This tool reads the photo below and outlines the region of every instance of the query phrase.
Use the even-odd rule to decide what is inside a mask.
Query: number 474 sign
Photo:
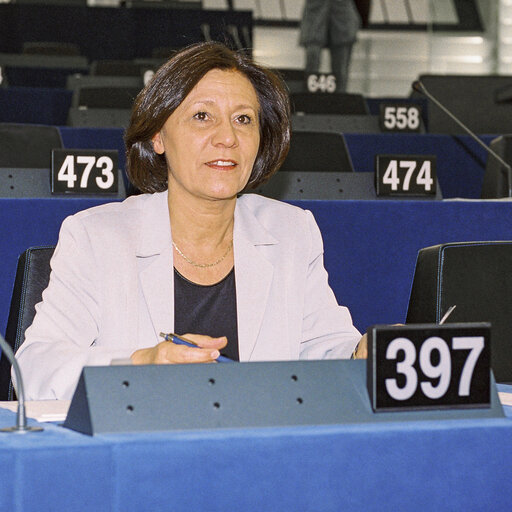
[[[378,196],[435,196],[437,190],[436,167],[436,159],[435,155],[377,155],[375,166],[375,182],[376,192]]]

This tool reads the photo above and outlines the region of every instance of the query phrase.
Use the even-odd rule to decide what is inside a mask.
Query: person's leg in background
[[[346,92],[349,74],[349,68],[353,44],[354,43],[348,43],[346,44],[334,46],[330,48],[331,66],[332,72],[336,78],[336,92]]]
[[[319,45],[312,44],[308,44],[305,48],[306,57],[305,72],[306,76],[307,76],[313,73],[318,73],[320,69],[320,63],[322,47]]]

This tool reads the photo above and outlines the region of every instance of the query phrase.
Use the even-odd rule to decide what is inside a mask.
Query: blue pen
[[[190,341],[184,339],[173,333],[162,333],[161,331],[160,336],[166,341],[170,341],[174,343],[179,345],[183,345],[191,347],[198,347],[198,345]],[[233,360],[227,357],[220,355],[215,361],[222,362],[234,362]]]

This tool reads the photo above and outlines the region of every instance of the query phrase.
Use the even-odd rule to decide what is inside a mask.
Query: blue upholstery
[[[0,88],[0,122],[18,122],[53,125],[66,125],[68,111],[71,104],[72,92],[62,89],[56,89],[40,87],[20,87],[10,86],[5,88]]]

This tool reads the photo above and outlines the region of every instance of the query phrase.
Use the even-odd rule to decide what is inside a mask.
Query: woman
[[[212,362],[222,353],[239,361],[314,359],[329,357],[350,357],[360,337],[346,308],[339,307],[328,284],[323,262],[321,234],[310,212],[253,194],[239,195],[244,190],[264,182],[282,164],[289,147],[289,109],[287,93],[281,81],[273,74],[216,42],[195,45],[178,53],[163,66],[136,99],[126,136],[128,176],[144,194],[81,212],[64,220],[52,264],[52,273],[32,326],[26,332],[26,339],[17,354],[25,379],[25,391],[30,399],[71,398],[83,365],[108,365],[115,358],[130,358],[134,364]],[[198,346],[190,347],[162,340],[160,333],[177,332]]]

